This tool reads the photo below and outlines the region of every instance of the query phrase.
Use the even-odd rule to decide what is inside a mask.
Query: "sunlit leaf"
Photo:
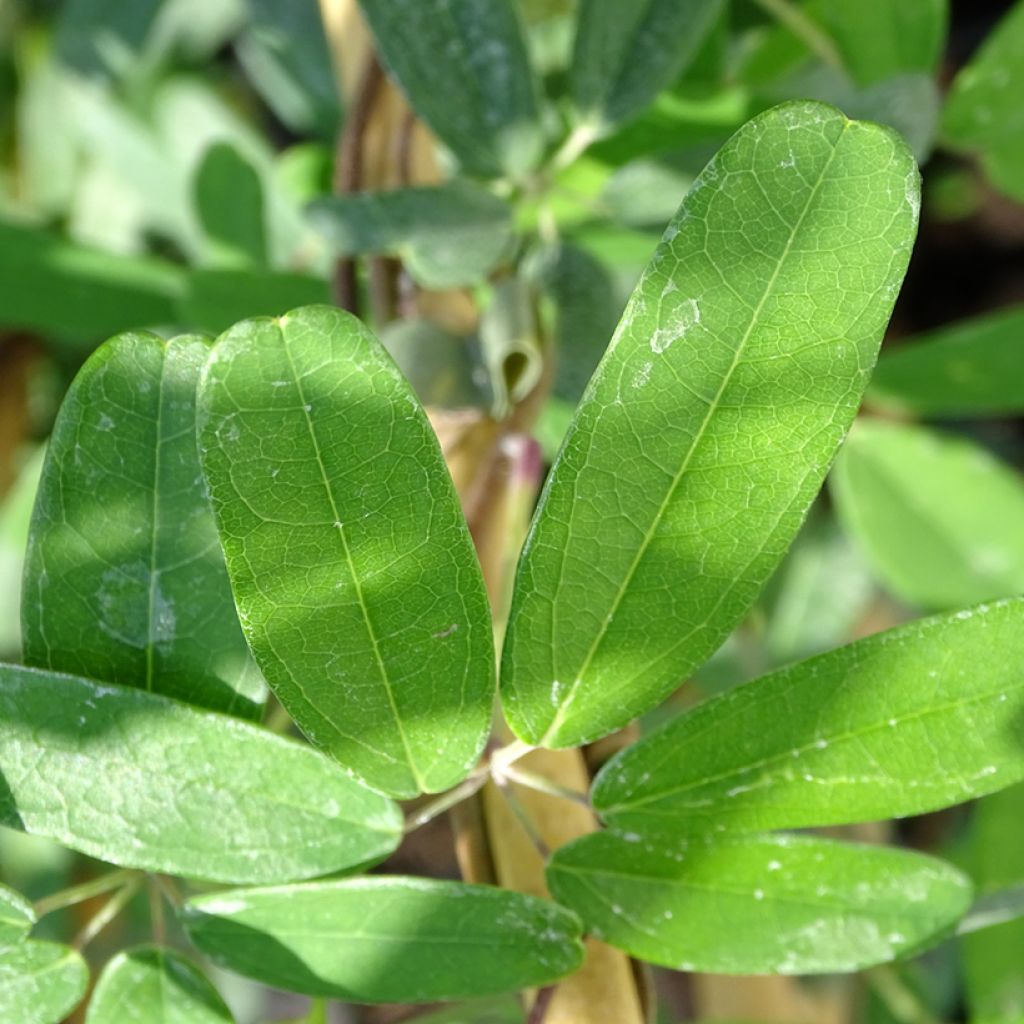
[[[744,126],[700,175],[636,289],[606,355],[588,388],[542,498],[521,558],[502,664],[502,701],[514,731],[528,743],[567,747],[608,733],[659,702],[716,649],[747,611],[793,539],[856,410],[907,263],[918,211],[918,172],[907,149],[892,131],[848,120],[833,109],[816,103],[793,103],[773,109]]]
[[[5,886],[0,886],[0,951],[5,947],[15,944],[23,939],[35,922],[36,918],[31,904],[19,893]]]
[[[51,942],[28,941],[0,952],[0,1004],[5,1020],[22,1024],[60,1024],[85,995],[88,983],[88,969],[81,955],[67,946]]]

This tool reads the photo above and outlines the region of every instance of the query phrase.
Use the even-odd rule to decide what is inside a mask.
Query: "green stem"
[[[536,773],[517,767],[508,766],[501,770],[502,777],[509,781],[548,795],[573,802],[589,808],[590,804],[586,794],[562,785]]]
[[[894,1018],[902,1024],[942,1024],[921,1001],[891,966],[881,965],[865,972],[868,981]]]
[[[103,894],[127,884],[134,877],[138,876],[139,872],[129,869],[121,869],[106,874],[100,877],[60,891],[40,899],[34,905],[35,915],[39,918]]]
[[[479,791],[487,780],[488,775],[486,766],[479,769],[457,786],[412,812],[407,816],[404,828],[405,834],[414,831]]]
[[[785,0],[755,0],[759,5],[805,43],[825,64],[839,71],[843,71],[843,61],[840,53],[831,37],[825,32],[799,8]]]
[[[74,949],[80,951],[88,945],[124,908],[137,892],[141,884],[143,875],[135,873],[103,906],[87,923],[75,938],[71,944]]]

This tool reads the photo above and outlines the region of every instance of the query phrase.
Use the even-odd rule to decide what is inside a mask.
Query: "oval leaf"
[[[261,267],[267,264],[267,252],[263,189],[260,175],[248,160],[229,142],[219,141],[209,146],[195,170],[193,185],[194,204],[206,238],[209,262],[226,266]]]
[[[543,141],[538,118],[537,89],[517,12],[513,0],[445,0],[441,3],[424,3],[420,0],[361,0],[359,5],[372,30],[381,58],[419,116],[452,151],[466,172],[484,176],[517,175],[532,169],[542,153]]]
[[[0,952],[0,1004],[5,1020],[22,1024],[60,1024],[85,995],[88,982],[88,969],[82,957],[69,947],[55,943],[31,940]]]
[[[167,342],[147,333],[129,333],[111,339],[89,359],[66,394],[49,443],[30,529],[22,607],[24,659],[28,664],[150,690],[195,704],[250,717],[258,716],[264,687],[247,650],[236,615],[210,506],[203,487],[195,441],[195,393],[210,342],[189,335]]]
[[[578,968],[583,956],[577,917],[548,901],[491,887],[413,878],[383,877],[253,890],[243,890],[193,899],[185,905],[183,920],[192,942],[217,964],[273,986],[310,995],[364,1002],[419,1002],[494,994],[548,983]]]
[[[202,384],[200,446],[237,603],[249,643],[274,692],[310,738],[374,787],[401,798],[446,789],[461,780],[474,765],[489,730],[494,686],[494,654],[489,606],[472,542],[435,435],[403,376],[371,333],[348,313],[312,306],[279,319],[245,321],[219,338]]]
[[[723,8],[723,0],[635,0],[627,4],[619,0],[581,0],[570,74],[572,99],[585,129],[597,135],[641,112],[661,90],[671,85],[698,51]]]
[[[57,840],[78,851],[122,866],[223,882],[267,882],[306,878],[346,868],[391,852],[400,840],[402,821],[394,804],[348,777],[333,762],[305,746],[233,718],[203,711],[145,692],[27,668],[0,665],[0,782],[0,823]]]
[[[593,805],[615,827],[671,827],[691,833],[826,825],[877,820],[931,811],[997,790],[1024,777],[1024,603],[1023,599],[910,624],[813,658],[737,688],[682,715],[614,758],[600,773],[593,790]]]
[[[1020,362],[1021,340],[1024,335],[1024,306],[957,323],[882,354],[870,385],[869,394],[872,401],[922,416],[983,416],[1024,412],[1024,368]]]
[[[0,886],[0,948],[15,944],[23,939],[36,921],[35,913],[30,903],[19,893],[5,886]]]
[[[830,482],[841,522],[862,549],[876,574],[896,596],[913,605],[940,611],[1024,592],[1024,482],[1015,471],[972,442],[948,437],[921,427],[873,420],[859,423],[844,447]]]
[[[659,702],[718,647],[752,604],[792,540],[856,411],[907,261],[918,217],[918,173],[906,146],[887,128],[854,122],[820,103],[794,103],[773,109],[742,127],[701,174],[634,292],[607,353],[589,385],[542,497],[519,567],[502,666],[503,701],[513,730],[529,743],[560,747],[598,738]]]
[[[971,902],[971,882],[950,864],[908,851],[795,836],[757,836],[687,842],[670,834],[646,838],[634,834],[596,833],[558,849],[546,875],[553,895],[580,915],[588,932],[642,960],[681,970],[736,974],[803,974],[850,971],[894,959],[920,948],[951,928]]]
[[[234,1018],[215,988],[191,961],[173,951],[153,946],[145,946],[121,952],[109,961],[99,978],[89,1006],[85,1024],[230,1024]]]

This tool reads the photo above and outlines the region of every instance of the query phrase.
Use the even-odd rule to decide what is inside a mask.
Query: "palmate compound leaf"
[[[200,394],[200,448],[240,618],[251,647],[272,689],[309,738],[374,787],[398,797],[443,790],[459,782],[475,764],[490,726],[495,670],[490,611],[472,542],[436,438],[407,381],[371,333],[349,314],[325,307],[306,307],[279,318],[244,321],[221,336],[206,367]]]
[[[680,716],[610,761],[595,780],[592,803],[604,819],[618,829],[668,828],[691,834],[827,825],[879,820],[935,810],[1004,788],[1024,777],[1024,598],[913,623],[820,655],[739,687]]]
[[[0,951],[0,1005],[4,1020],[21,1024],[60,1024],[85,995],[88,983],[88,968],[79,953],[64,945],[46,941],[30,940]]]
[[[327,874],[387,855],[399,844],[402,817],[392,802],[352,779],[330,759],[307,747],[230,716],[205,711],[147,692],[19,666],[0,666],[0,824],[54,839],[75,850],[121,866],[228,883],[283,882]]]
[[[684,839],[670,832],[650,835],[604,832],[589,835],[557,850],[548,867],[548,882],[554,897],[579,913],[588,932],[644,960],[682,970],[736,974],[805,974],[854,970],[907,955],[950,931],[971,902],[971,882],[948,863],[908,851],[790,835]]]
[[[548,900],[487,886],[415,878],[375,877],[280,887],[232,891],[188,900],[182,919],[192,942],[218,965],[290,991],[361,1002],[420,1002],[495,994],[549,983],[581,966],[583,955],[578,917]]]
[[[182,336],[167,342],[149,333],[120,334],[103,345],[85,364],[64,398],[47,451],[30,529],[22,601],[23,652],[26,664],[153,691],[201,706],[249,717],[258,716],[265,687],[248,653],[234,607],[210,505],[202,481],[195,438],[196,389],[211,343],[202,337]]]
[[[918,212],[918,172],[904,143],[888,128],[850,121],[826,105],[802,102],[779,106],[746,124],[708,165],[683,203],[636,289],[611,344],[587,390],[545,489],[520,562],[502,664],[502,698],[512,728],[526,742],[556,747],[575,745],[606,734],[657,703],[715,650],[744,615],[791,542],[857,409],[907,263]]]
[[[234,1018],[217,991],[194,963],[174,951],[156,946],[143,946],[119,952],[105,967],[97,982],[86,1017],[86,1024],[232,1024]]]

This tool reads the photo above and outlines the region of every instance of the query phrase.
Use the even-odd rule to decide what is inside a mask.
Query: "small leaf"
[[[267,246],[265,234],[263,191],[259,174],[237,149],[227,142],[216,142],[208,148],[196,170],[193,187],[196,208],[210,247],[210,262],[224,266],[261,267],[267,263]]]
[[[383,62],[405,94],[414,110],[452,151],[467,173],[482,176],[519,175],[532,169],[541,155],[543,139],[539,123],[537,89],[515,3],[510,0],[449,0],[428,4],[418,0],[360,0],[360,6],[373,32]]]
[[[544,492],[521,558],[502,663],[502,698],[512,728],[528,743],[560,747],[597,739],[659,702],[711,654],[746,613],[790,544],[856,411],[907,261],[916,226],[919,176],[906,146],[886,128],[853,122],[820,103],[794,103],[775,108],[745,125],[709,164],[685,200],[635,291],[605,357],[589,385]]]
[[[0,790],[0,823],[54,839],[78,851],[126,867],[232,883],[294,880],[339,871],[393,851],[401,835],[401,817],[392,802],[358,784],[316,751],[234,718],[202,711],[144,691],[16,666],[0,666],[0,773],[7,784]]]
[[[143,332],[112,338],[89,359],[65,396],[48,448],[30,531],[22,609],[24,658],[28,664],[152,691],[217,710],[258,718],[265,687],[250,658],[237,619],[209,502],[204,491],[195,440],[195,404],[199,375],[211,348],[208,340],[189,335],[167,342]]]
[[[505,201],[482,188],[460,181],[441,185],[338,195],[318,199],[307,208],[312,222],[341,256],[378,253],[395,255],[403,260],[411,276],[426,288],[441,289],[466,285],[484,280],[491,269],[509,254],[513,239],[510,207]]]
[[[1024,657],[1024,598],[910,624],[821,655],[739,687],[680,716],[617,756],[600,772],[593,790],[594,807],[617,828],[671,827],[690,833],[825,825],[877,820],[931,811],[992,792],[1024,778],[1024,680],[1019,669]]]
[[[571,71],[571,92],[581,123],[597,135],[641,112],[661,90],[672,84],[698,52],[723,7],[723,0],[638,0],[629,4],[616,0],[581,0]]]
[[[355,318],[335,309],[309,306],[279,319],[246,321],[222,335],[207,366],[200,395],[200,446],[238,607],[250,645],[273,690],[309,737],[371,785],[398,797],[447,789],[472,769],[490,726],[495,671],[490,613],[475,552],[435,435],[409,386],[378,342]]]
[[[952,146],[980,155],[983,166],[994,184],[1009,196],[1024,202],[1024,105],[1019,101],[1024,89],[1024,4],[1016,3],[987,37],[977,53],[955,78],[945,102],[942,124],[945,141]]]
[[[236,891],[191,899],[185,904],[183,920],[191,941],[217,964],[270,985],[292,991],[360,1002],[422,1002],[495,994],[549,983],[577,968],[583,959],[577,917],[548,901],[492,887],[413,878],[379,877],[316,884]]]
[[[830,483],[842,523],[858,543],[881,580],[901,600],[930,609],[947,609],[1024,592],[1024,483],[1012,469],[975,444],[915,426],[873,420],[859,423],[844,446]]]
[[[557,850],[548,868],[548,883],[556,898],[577,912],[591,934],[644,960],[681,970],[736,974],[808,974],[856,970],[916,951],[951,929],[971,901],[970,881],[949,864],[917,853],[799,836],[750,836],[718,841],[699,839],[688,842],[670,834],[647,837],[604,832],[589,835]]]
[[[88,969],[82,957],[69,947],[55,943],[32,940],[0,951],[0,1002],[5,1020],[19,1024],[60,1024],[85,995],[88,983]]]
[[[97,982],[86,1018],[86,1024],[230,1024],[234,1019],[218,992],[192,962],[174,951],[154,946],[142,946],[118,953],[105,967]]]
[[[5,886],[0,886],[0,951],[5,947],[18,943],[25,937],[37,919],[30,903],[19,893]]]
[[[883,353],[871,382],[869,396],[875,402],[921,416],[963,417],[1014,414],[1024,411],[1024,371],[1020,360],[1021,340],[1024,335],[1024,307],[1016,307],[953,324]]]

